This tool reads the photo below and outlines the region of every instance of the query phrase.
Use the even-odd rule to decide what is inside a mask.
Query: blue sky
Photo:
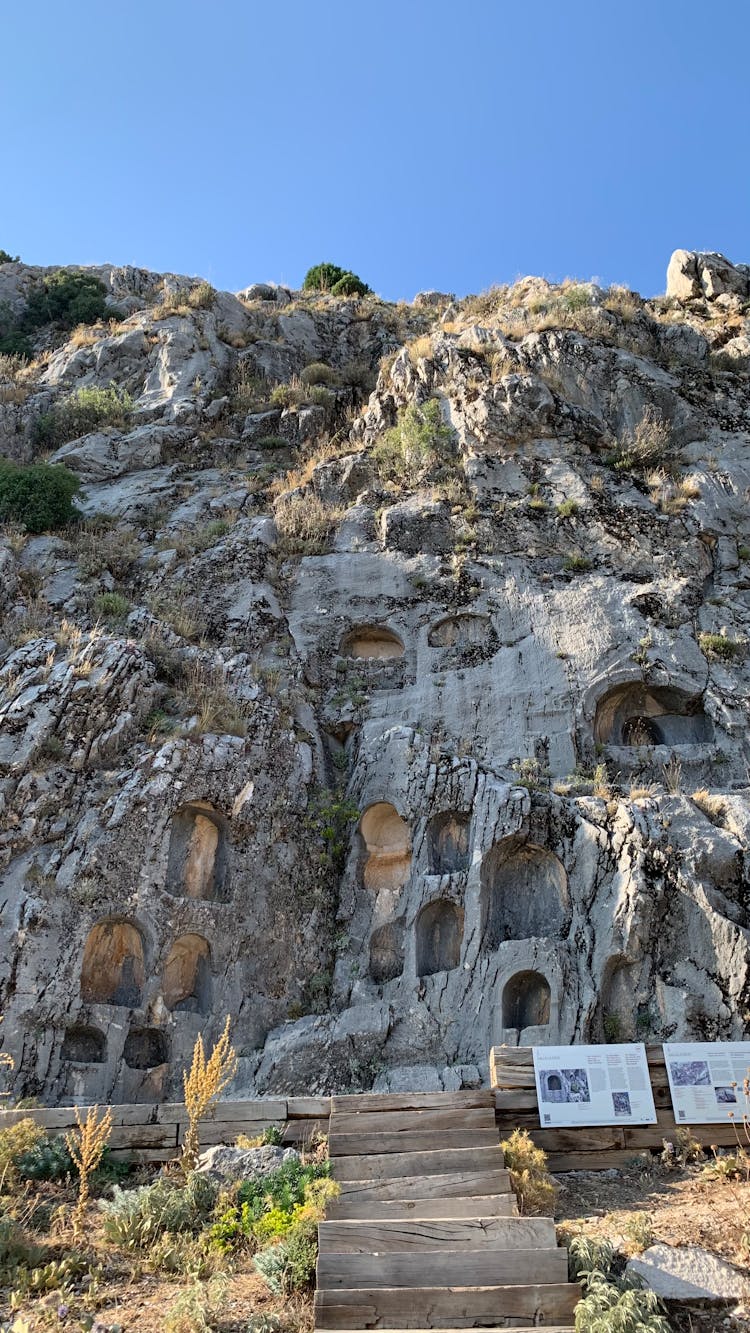
[[[708,5],[689,0],[404,0],[128,0],[25,0],[2,11],[3,77],[0,83],[0,245],[32,263],[120,262],[199,275],[229,290],[263,279],[299,285],[307,267],[325,258],[354,269],[386,298],[408,298],[428,286],[464,294],[529,273],[627,283],[647,295],[662,291],[669,254],[676,247],[720,249],[735,261],[750,262],[750,73],[750,5],[744,0]]]

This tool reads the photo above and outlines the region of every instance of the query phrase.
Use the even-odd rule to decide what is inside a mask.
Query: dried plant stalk
[[[65,1135],[66,1144],[71,1157],[79,1172],[79,1190],[77,1203],[73,1216],[73,1225],[74,1235],[78,1237],[82,1228],[90,1193],[90,1177],[100,1163],[112,1131],[112,1107],[107,1107],[99,1119],[99,1105],[88,1107],[85,1121],[81,1118],[80,1109],[75,1107],[77,1131],[71,1131]]]
[[[223,1031],[214,1046],[210,1056],[206,1058],[202,1034],[197,1037],[193,1053],[191,1068],[183,1074],[184,1102],[189,1122],[182,1148],[181,1165],[186,1174],[195,1167],[200,1149],[199,1134],[200,1121],[213,1107],[221,1094],[231,1082],[237,1070],[237,1055],[230,1043],[230,1018],[228,1014]]]

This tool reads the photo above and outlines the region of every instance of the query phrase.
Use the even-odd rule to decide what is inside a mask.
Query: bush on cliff
[[[0,462],[0,521],[16,520],[30,533],[38,533],[64,525],[78,517],[73,501],[79,489],[79,479],[64,466],[43,464],[23,466],[4,460]]]

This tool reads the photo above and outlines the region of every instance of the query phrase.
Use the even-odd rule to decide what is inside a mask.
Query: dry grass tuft
[[[505,1164],[510,1172],[511,1184],[518,1197],[519,1209],[522,1215],[537,1214],[552,1214],[555,1206],[556,1188],[548,1170],[546,1153],[534,1145],[527,1130],[517,1129],[501,1144],[505,1159]]]
[[[722,826],[727,812],[726,800],[721,796],[710,792],[705,788],[699,788],[692,793],[691,800],[706,816],[715,826]]]
[[[330,505],[310,492],[304,495],[282,495],[275,502],[274,515],[279,536],[279,548],[283,554],[312,555],[325,553],[328,549],[331,535],[344,513],[343,507]]]
[[[85,1121],[81,1117],[80,1109],[76,1106],[75,1111],[77,1131],[71,1131],[65,1135],[65,1142],[71,1157],[78,1169],[79,1175],[78,1197],[72,1220],[74,1238],[79,1238],[84,1222],[86,1209],[90,1194],[90,1177],[100,1163],[112,1131],[112,1107],[107,1107],[99,1119],[99,1106],[89,1106]]]
[[[214,1046],[210,1056],[206,1058],[202,1034],[196,1039],[190,1070],[183,1073],[184,1103],[188,1118],[188,1127],[183,1144],[180,1162],[186,1176],[195,1167],[200,1149],[199,1134],[200,1121],[213,1109],[221,1094],[230,1084],[237,1070],[237,1055],[230,1043],[230,1018],[228,1014],[223,1031]]]

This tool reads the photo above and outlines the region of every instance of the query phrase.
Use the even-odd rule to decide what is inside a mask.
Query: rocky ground
[[[8,460],[64,464],[80,482],[80,522],[35,534],[9,521],[0,540],[0,850],[3,880],[0,991],[12,1093],[50,1100],[149,1100],[173,1095],[198,1030],[216,1034],[231,1013],[241,1092],[467,1087],[485,1080],[491,1043],[746,1035],[749,1010],[747,636],[750,625],[750,271],[719,256],[675,252],[664,297],[532,278],[464,300],[427,292],[408,305],[255,285],[233,296],[187,278],[107,265],[86,272],[103,284],[108,309],[92,323],[36,322],[25,359],[0,360],[0,451]],[[0,264],[0,325],[17,323],[54,271]]]

